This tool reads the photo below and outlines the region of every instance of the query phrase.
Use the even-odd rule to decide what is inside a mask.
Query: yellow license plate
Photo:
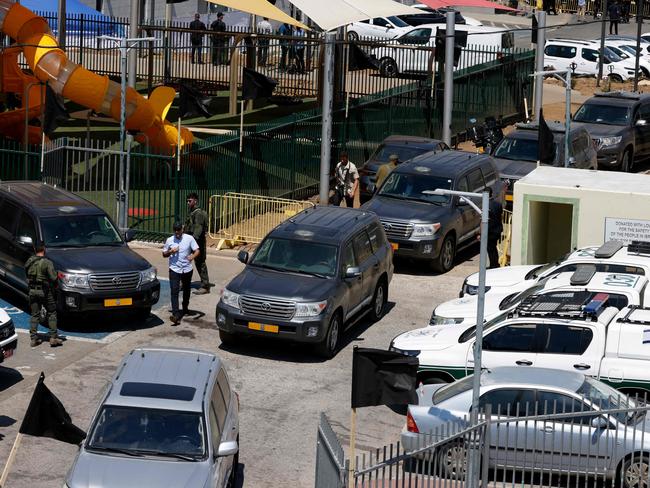
[[[262,323],[249,322],[248,324],[248,328],[254,330],[255,330],[272,333],[279,333],[279,326],[275,325],[262,324]]]
[[[394,251],[398,250],[399,246],[399,244],[397,243],[390,243],[391,246],[393,251]]]
[[[506,195],[505,198],[506,201],[513,201],[513,195]]]
[[[105,299],[104,302],[104,307],[108,307],[131,306],[133,303],[132,298],[119,298],[115,299]]]

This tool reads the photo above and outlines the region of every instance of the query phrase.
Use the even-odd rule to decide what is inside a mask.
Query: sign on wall
[[[632,241],[646,241],[650,242],[650,220],[643,220],[623,218],[617,218],[605,217],[605,242],[612,240],[616,240],[628,244]]]

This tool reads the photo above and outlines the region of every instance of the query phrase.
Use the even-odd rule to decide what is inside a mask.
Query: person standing
[[[25,264],[25,269],[28,281],[29,289],[30,328],[30,347],[37,347],[41,342],[38,333],[38,326],[41,319],[41,311],[45,308],[45,318],[50,330],[50,337],[49,342],[51,347],[61,346],[64,342],[58,337],[57,324],[57,316],[55,290],[58,278],[52,261],[45,257],[45,249],[43,243],[35,244],[35,255],[30,257]]]
[[[388,163],[387,163],[380,166],[377,171],[375,187],[375,191],[378,191],[381,186],[390,173],[400,164],[399,158],[397,154],[390,154]]]
[[[618,25],[620,20],[621,14],[621,9],[618,0],[615,0],[608,8],[608,13],[610,21],[609,32],[610,35],[618,35]]]
[[[267,65],[268,61],[269,41],[269,37],[261,37],[258,41],[258,63],[260,67],[264,67]],[[257,25],[257,33],[263,35],[272,35],[272,26],[269,21],[265,16]]]
[[[205,31],[206,27],[204,23],[200,20],[200,14],[196,13],[194,17],[194,21],[190,22],[190,29],[193,31],[190,36],[191,46],[191,63],[195,65],[195,58],[198,64],[203,64],[202,55],[202,48],[203,38],[204,34],[200,31]],[[197,54],[196,59],[195,54]]]
[[[300,39],[296,39],[294,46],[294,57],[295,55],[297,74],[304,74],[305,70],[305,43],[304,39],[306,35],[305,31],[300,27],[296,27],[296,30],[294,36]]]
[[[192,262],[200,253],[198,244],[192,236],[183,233],[183,225],[179,222],[175,222],[173,226],[174,234],[168,238],[163,247],[162,256],[169,259],[169,276],[171,292],[171,296],[172,314],[170,318],[172,325],[177,325],[181,320],[182,316],[189,313],[189,306],[191,282],[193,271]],[[182,315],[179,309],[179,302],[178,297],[181,283],[183,287],[182,306]]]
[[[280,39],[281,57],[279,67],[280,70],[287,70],[287,58],[289,53],[291,40],[287,39]],[[293,33],[292,28],[289,24],[283,23],[278,30],[278,35],[285,37],[291,37]]]
[[[498,268],[499,266],[499,255],[497,246],[503,230],[502,218],[503,220],[503,208],[501,203],[497,200],[493,198],[493,191],[490,186],[488,190],[490,198],[489,206],[488,229],[488,247],[489,269]]]
[[[227,47],[228,39],[226,36],[213,34],[211,37],[211,61],[213,65],[228,64]],[[226,32],[227,27],[223,19],[223,12],[218,12],[216,20],[212,22],[210,27],[213,32]]]
[[[586,6],[586,0],[578,0],[578,13],[577,11],[578,17],[578,21],[580,22],[584,21],[585,12]]]
[[[629,23],[629,18],[631,6],[631,0],[621,0],[621,14],[622,22],[625,23]]]
[[[187,198],[187,202],[189,213],[184,226],[185,233],[192,236],[198,244],[200,253],[195,260],[196,267],[201,280],[201,288],[193,293],[197,294],[206,294],[210,292],[210,288],[206,258],[206,242],[209,218],[207,212],[200,208],[199,203],[199,198],[197,193],[190,193]]]
[[[349,161],[347,152],[344,151],[340,153],[340,160],[335,169],[335,177],[336,185],[333,205],[339,206],[344,199],[348,208],[353,208],[355,196],[358,189],[359,181],[359,174],[355,165]]]

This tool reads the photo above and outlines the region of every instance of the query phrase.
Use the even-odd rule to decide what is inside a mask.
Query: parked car
[[[366,162],[359,168],[360,182],[360,197],[364,201],[371,197],[376,190],[376,174],[379,167],[384,164],[388,163],[390,155],[395,154],[399,156],[400,162],[406,162],[414,157],[430,151],[438,152],[450,149],[445,142],[435,139],[413,136],[391,135],[384,140]]]
[[[65,488],[102,488],[184,486],[224,488],[233,486],[237,475],[239,444],[239,398],[232,389],[222,360],[214,354],[197,350],[156,347],[134,349],[124,357],[108,388],[93,419],[86,439],[82,445],[66,478]]]
[[[538,139],[539,133],[539,125],[535,123],[526,124],[518,123],[515,130],[507,134],[495,148],[492,155],[501,177],[508,186],[506,197],[506,202],[512,202],[512,196],[515,183],[536,168],[539,155]],[[569,137],[569,166],[574,168],[589,169],[597,169],[596,151],[588,131],[580,125],[571,125]],[[548,125],[553,133],[554,141],[554,155],[553,166],[565,166],[565,124],[549,122]]]
[[[551,39],[546,41],[544,52],[544,66],[549,69],[560,70],[572,69],[575,75],[598,76],[600,42],[572,39]],[[605,47],[605,56],[603,60],[603,73],[620,82],[634,77],[634,64],[620,58],[611,50]]]
[[[12,357],[17,347],[18,338],[13,321],[5,310],[0,309],[0,363],[9,358]]]
[[[592,246],[578,249],[570,253],[562,259],[551,263],[536,265],[520,265],[486,270],[486,294],[496,294],[511,293],[525,290],[544,278],[564,272],[574,272],[579,265],[593,264],[598,272],[634,274],[645,276],[650,276],[650,250],[645,242],[633,241],[628,247],[617,241],[609,241],[601,246]],[[470,274],[464,281],[459,296],[478,294],[478,273]]]
[[[636,42],[627,40],[606,38],[605,45],[621,58],[629,62],[634,63],[636,62]],[[639,65],[644,77],[646,78],[650,77],[650,53],[641,47],[641,54],[639,57]]]
[[[411,28],[403,33],[392,42],[376,48],[371,51],[371,57],[378,63],[380,75],[391,78],[403,74],[411,74],[422,75],[431,73],[431,65],[437,29],[444,28],[442,24],[426,24]],[[502,58],[503,53],[514,47],[514,38],[512,32],[503,32],[503,29],[491,27],[465,25],[456,29],[457,32],[464,31],[468,32],[467,41],[467,48],[462,50],[458,65],[453,69],[458,70],[479,64],[490,62]],[[473,46],[480,46],[480,52],[476,52]],[[404,49],[404,46],[413,46],[413,49]],[[422,49],[416,47],[421,45]]]
[[[427,194],[422,192],[445,189],[474,192],[481,192],[491,187],[496,198],[501,198],[502,186],[492,158],[487,155],[455,151],[444,151],[439,153],[426,153],[400,165],[391,172],[378,192],[361,208],[378,215],[396,254],[400,256],[425,260],[438,272],[447,272],[452,268],[457,251],[475,243],[480,223],[480,217],[464,200],[457,197]]]
[[[650,154],[650,94],[627,92],[598,93],[584,102],[574,115],[573,120],[580,123],[591,135],[597,147],[597,154],[598,164],[601,169],[611,169],[615,168],[625,172],[631,171],[635,163],[647,159]]]
[[[361,38],[392,39],[397,37],[409,30],[410,25],[396,16],[374,18],[356,22],[348,25],[347,30],[348,40],[355,41]]]
[[[648,457],[635,455],[650,449],[649,420],[646,410],[633,410],[639,406],[636,402],[603,383],[579,373],[543,368],[527,368],[499,367],[481,371],[479,407],[484,413],[489,406],[493,415],[488,436],[487,465],[491,468],[530,470],[552,474],[580,476],[591,487],[601,477],[623,488],[636,488],[645,484],[648,470]],[[408,452],[445,439],[453,432],[470,427],[468,419],[472,404],[472,375],[452,385],[429,385],[422,388],[417,405],[408,406],[406,425],[401,434],[402,447]],[[433,470],[445,477],[465,479],[469,445],[457,441],[443,444],[427,459]],[[544,416],[539,419],[525,420],[517,417]]]
[[[152,307],[160,297],[160,285],[155,267],[128,247],[127,242],[132,239],[133,233],[128,231],[122,236],[106,213],[99,207],[75,194],[43,183],[26,181],[7,181],[0,184],[0,249],[0,279],[2,284],[25,296],[29,293],[24,264],[33,253],[33,245],[38,241],[45,242],[46,256],[53,261],[58,277],[57,309],[62,316],[79,312],[131,310],[141,318],[148,317]]]
[[[246,251],[239,252],[239,259],[246,264],[246,268],[228,283],[216,308],[217,323],[222,343],[234,343],[243,335],[270,337],[314,344],[323,357],[335,356],[344,329],[366,314],[375,322],[383,316],[393,272],[392,251],[381,224],[375,214],[362,210],[331,206],[319,206],[304,211],[282,223],[268,234],[250,258]]]
[[[398,17],[409,25],[412,26],[418,26],[424,24],[446,24],[446,13],[454,10],[455,18],[455,25],[464,25],[466,21],[462,14],[458,11],[450,8],[443,8],[435,9],[423,4],[416,4],[412,6],[421,10],[422,14],[413,14],[399,15]]]

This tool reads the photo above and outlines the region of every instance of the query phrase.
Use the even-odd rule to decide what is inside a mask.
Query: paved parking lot
[[[28,335],[20,324],[19,348],[15,356],[0,367],[0,465],[4,465],[39,372],[45,371],[47,384],[63,402],[76,424],[85,429],[120,358],[132,348],[142,345],[158,345],[199,348],[215,352],[224,359],[241,402],[241,469],[245,487],[312,487],[314,478],[315,436],[320,411],[325,411],[340,439],[347,441],[349,434],[349,410],[352,349],[354,345],[385,348],[393,337],[403,331],[426,324],[434,305],[456,296],[464,277],[478,267],[478,259],[473,249],[460,255],[456,268],[446,275],[438,276],[423,270],[421,265],[399,261],[390,290],[388,314],[377,324],[362,321],[345,334],[343,350],[333,359],[326,362],[316,357],[304,346],[263,340],[247,341],[234,348],[221,348],[214,320],[214,311],[220,290],[242,267],[231,252],[210,256],[208,260],[211,280],[217,285],[210,295],[193,297],[189,308],[198,312],[177,327],[170,326],[167,300],[161,301],[145,324],[132,324],[129,320],[108,318],[94,323],[74,324],[74,332],[66,332],[68,339],[62,348],[51,348],[45,344],[33,349],[28,348]],[[8,485],[14,488],[60,487],[76,452],[76,447],[48,439],[27,437],[23,440]],[[358,410],[358,448],[368,450],[397,440],[404,419],[383,406]],[[159,250],[142,248],[139,252],[157,266],[163,279],[166,273],[166,263]],[[24,307],[16,297],[0,291],[2,307]]]

